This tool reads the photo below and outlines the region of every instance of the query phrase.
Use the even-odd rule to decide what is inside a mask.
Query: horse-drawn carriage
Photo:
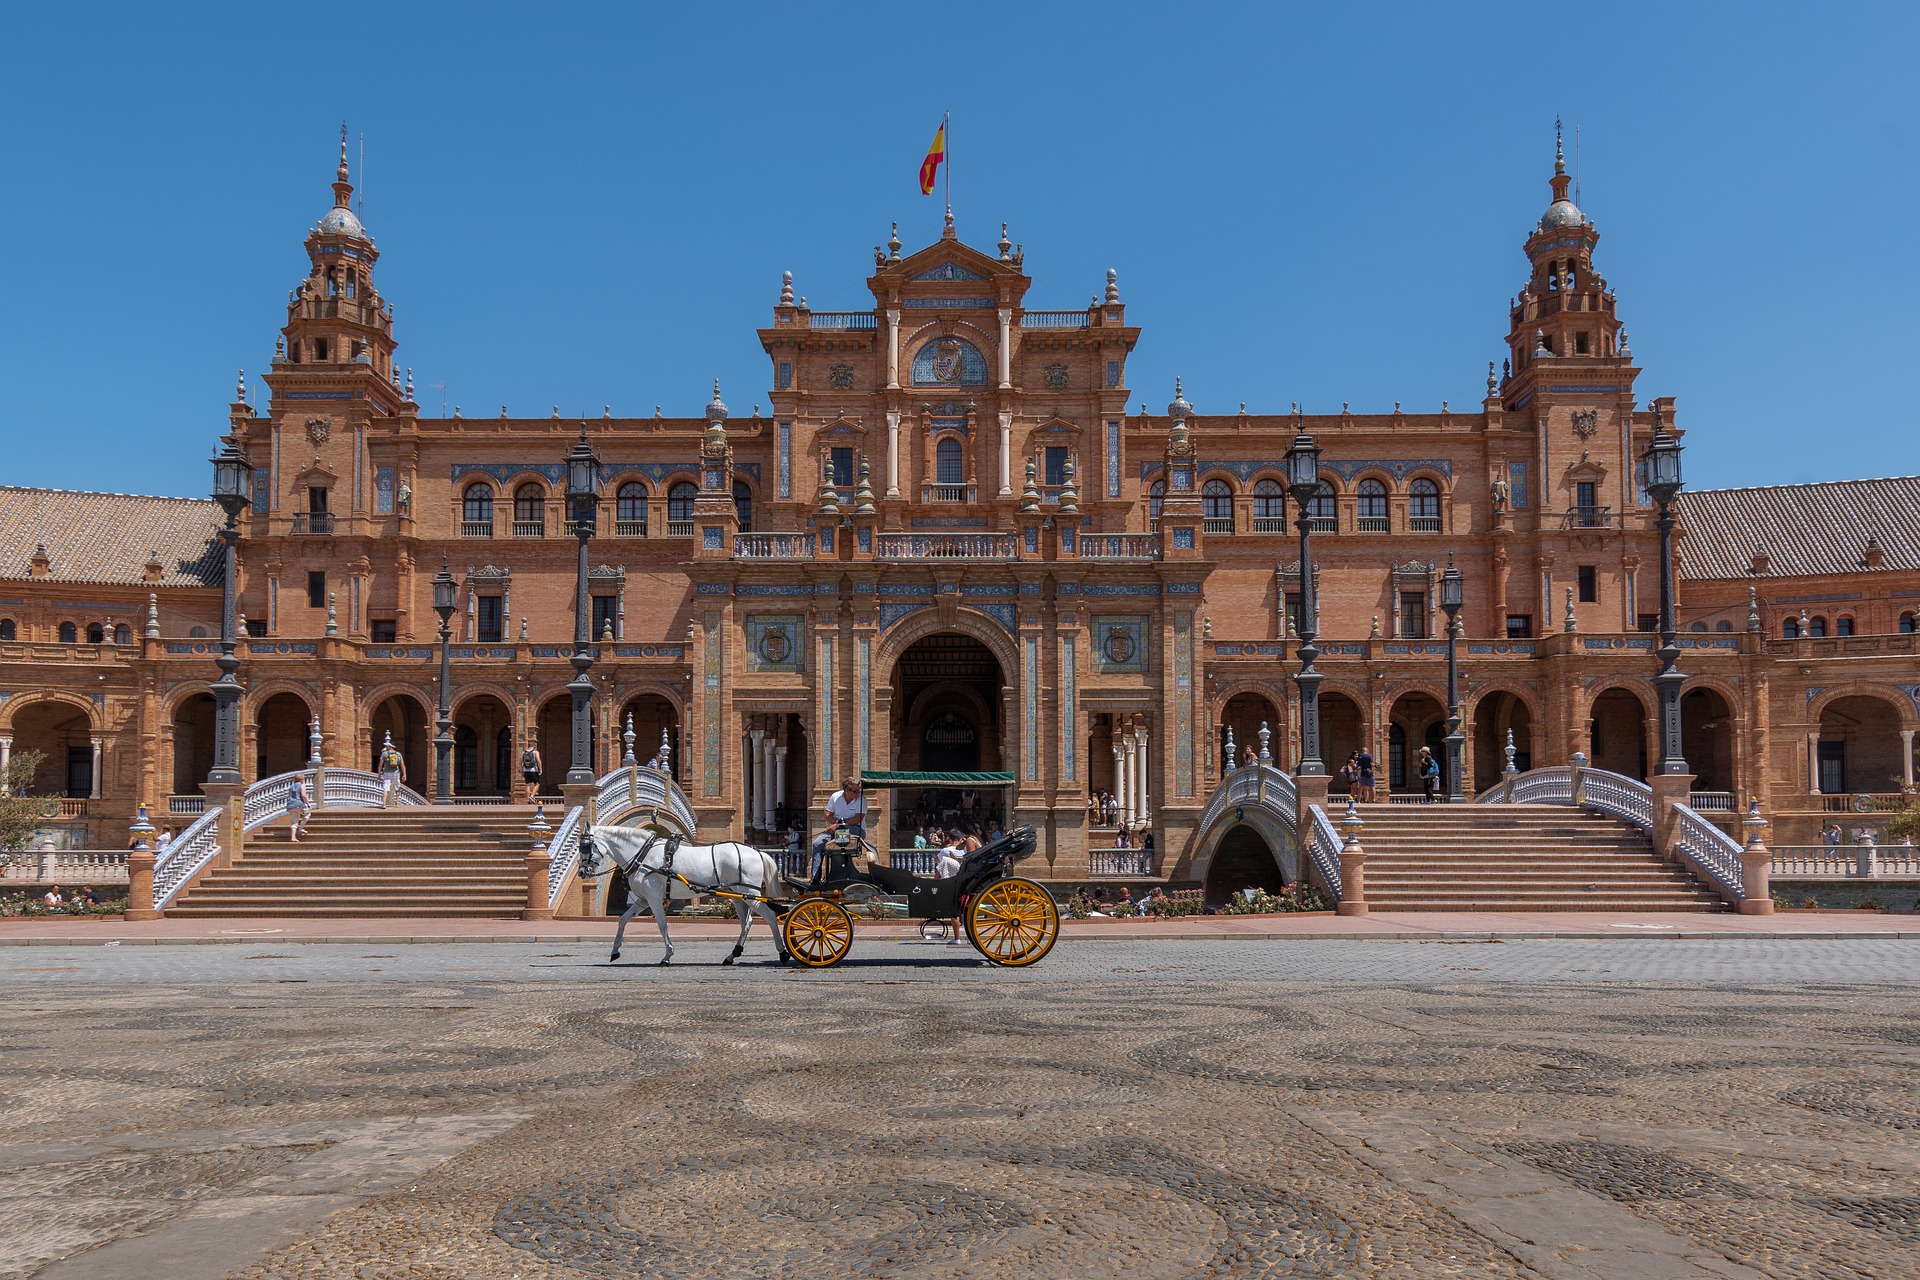
[[[602,852],[628,876],[630,902],[616,934],[611,959],[618,960],[626,923],[643,904],[651,907],[666,949],[660,964],[670,964],[673,952],[664,905],[671,884],[735,902],[742,930],[727,965],[741,955],[753,915],[759,914],[774,931],[782,960],[817,969],[836,965],[851,949],[855,925],[848,907],[883,897],[902,898],[910,919],[960,921],[972,945],[991,963],[1012,967],[1030,965],[1046,955],[1059,935],[1059,913],[1050,893],[1036,882],[1011,874],[1018,861],[1035,851],[1037,836],[1032,826],[1020,827],[966,855],[956,876],[934,879],[872,862],[870,846],[850,836],[828,843],[823,884],[818,889],[783,879],[772,858],[744,844],[684,845],[649,827],[594,826],[583,845],[582,875],[593,878],[613,869],[598,865]]]

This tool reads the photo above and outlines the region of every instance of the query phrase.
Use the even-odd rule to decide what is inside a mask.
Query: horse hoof
[[[722,961],[723,966],[732,966],[735,962],[736,957],[731,955]]]
[[[616,962],[619,960],[621,953],[615,950],[610,957],[610,962]]]
[[[665,967],[670,966],[672,962],[670,957],[663,957],[658,963],[660,967]]]

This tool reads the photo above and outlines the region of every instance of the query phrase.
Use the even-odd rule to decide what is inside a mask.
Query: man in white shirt
[[[942,879],[952,878],[958,874],[961,867],[963,849],[955,842],[942,848],[936,862],[936,875]]]
[[[844,826],[856,837],[864,839],[866,806],[859,779],[854,777],[843,781],[842,788],[830,797],[825,808],[829,826],[812,842],[809,875],[809,884],[814,887],[820,887],[826,848],[830,838]]]

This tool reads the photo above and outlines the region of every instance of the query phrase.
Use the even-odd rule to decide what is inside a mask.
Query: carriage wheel
[[[965,918],[968,934],[975,947],[992,963],[1011,967],[1028,966],[1046,955],[1059,935],[1059,913],[1051,894],[1039,885],[1025,878],[1008,878],[994,883],[973,898]]]
[[[797,962],[808,967],[822,968],[837,964],[849,951],[853,936],[853,923],[848,913],[836,903],[823,898],[810,898],[800,901],[783,919],[783,936],[788,950]]]

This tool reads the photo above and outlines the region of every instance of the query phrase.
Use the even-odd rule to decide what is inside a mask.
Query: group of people
[[[1340,771],[1354,800],[1359,803],[1377,803],[1377,768],[1375,759],[1364,746],[1352,752]],[[1438,761],[1429,748],[1423,746],[1419,749],[1415,764],[1415,775],[1419,779],[1423,803],[1435,803],[1442,798],[1441,768]]]
[[[984,812],[984,800],[981,790],[974,788],[951,789],[926,787],[921,789],[912,812],[901,811],[899,821],[902,828],[944,828],[960,825],[979,827],[991,820]]]
[[[80,908],[84,907],[89,908],[99,905],[99,899],[90,886],[82,885],[70,898],[63,896],[60,885],[55,884],[43,895],[42,901],[49,909],[57,912],[64,911],[69,907]]]
[[[1090,794],[1088,802],[1089,823],[1093,826],[1115,826],[1118,816],[1118,807],[1116,799],[1110,791],[1097,791]]]

